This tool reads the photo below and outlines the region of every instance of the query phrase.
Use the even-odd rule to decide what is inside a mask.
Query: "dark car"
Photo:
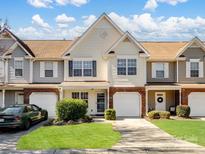
[[[48,116],[48,112],[35,105],[29,104],[25,105],[25,104],[23,105],[13,105],[6,108],[1,111],[0,112],[0,128],[6,127],[9,128],[14,128],[18,127],[26,130],[30,128],[31,124],[38,122],[38,121],[47,120]]]

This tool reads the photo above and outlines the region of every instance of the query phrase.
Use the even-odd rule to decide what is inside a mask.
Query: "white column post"
[[[2,106],[4,109],[5,105],[5,89],[3,89],[2,92],[2,104],[3,102]]]
[[[59,88],[59,92],[60,100],[64,99],[63,98],[63,88],[61,88],[63,87]]]
[[[68,60],[66,58],[64,61],[64,81],[67,81],[68,77]]]
[[[8,83],[8,72],[9,74],[8,65],[8,59],[6,59],[5,62],[5,83]]]
[[[29,80],[31,84],[33,81],[33,59],[30,59],[30,80]]]
[[[148,89],[146,89],[145,92],[145,99],[146,109],[145,113],[147,114],[148,110]]]

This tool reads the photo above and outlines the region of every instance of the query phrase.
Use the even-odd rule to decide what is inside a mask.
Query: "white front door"
[[[155,95],[155,110],[162,111],[166,111],[166,93],[164,92],[156,92]]]
[[[16,92],[15,95],[15,103],[18,104],[24,104],[24,94],[21,92]]]

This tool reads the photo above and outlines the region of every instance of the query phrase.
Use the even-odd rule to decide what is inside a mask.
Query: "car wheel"
[[[30,120],[27,120],[24,125],[24,129],[27,130],[30,128],[31,124]]]
[[[48,113],[46,112],[43,120],[46,121],[48,118]]]

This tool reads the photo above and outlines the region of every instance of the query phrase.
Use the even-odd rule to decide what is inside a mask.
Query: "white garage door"
[[[188,105],[189,105],[191,109],[191,113],[190,116],[205,116],[205,92],[193,92],[189,94],[188,99]]]
[[[119,116],[129,117],[129,116],[133,117],[137,117],[140,116],[140,94],[135,92],[116,92],[113,97],[113,107],[116,111],[116,115]]]
[[[34,104],[42,108],[42,109],[46,109],[48,112],[48,116],[51,117],[55,117],[56,115],[56,104],[58,100],[58,98],[56,94],[52,92],[33,92],[30,96],[30,104]]]

